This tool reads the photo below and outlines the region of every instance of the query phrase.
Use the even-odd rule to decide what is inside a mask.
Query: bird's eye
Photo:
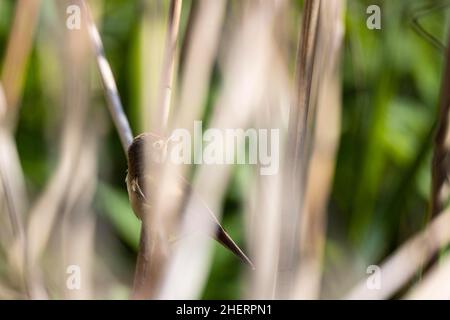
[[[162,149],[163,147],[163,142],[164,141],[160,140],[158,141],[157,141],[153,143],[153,147],[157,149]]]

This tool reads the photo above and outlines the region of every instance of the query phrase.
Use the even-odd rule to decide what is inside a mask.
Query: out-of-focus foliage
[[[368,261],[378,261],[424,224],[428,206],[432,140],[432,132],[436,116],[442,70],[443,54],[412,29],[412,17],[420,7],[434,3],[430,1],[348,1],[346,20],[346,34],[343,67],[343,121],[341,142],[336,167],[335,179],[329,214],[329,233],[338,235],[341,240],[343,234],[349,244],[355,249],[353,253]],[[446,10],[439,10],[419,19],[425,30],[444,42],[448,15]],[[369,30],[365,24],[366,16],[365,11],[369,4],[379,4],[382,14],[382,30]],[[329,259],[344,259],[333,251]]]

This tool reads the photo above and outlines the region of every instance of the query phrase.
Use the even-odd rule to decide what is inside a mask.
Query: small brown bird
[[[162,168],[167,152],[167,141],[158,135],[151,133],[144,133],[137,136],[133,141],[128,150],[128,171],[126,179],[127,188],[131,205],[133,210],[138,218],[142,220],[145,212],[149,210],[153,202],[151,189],[156,188],[158,180],[154,175],[161,172]],[[200,201],[198,207],[203,208],[201,213],[196,213],[196,217],[203,219],[210,219],[214,226],[214,232],[211,236],[226,248],[232,252],[254,270],[254,265],[232,239],[220,224],[218,220],[204,202],[198,196],[196,201]],[[191,185],[181,176],[176,176],[176,183],[171,196],[182,196],[186,197],[193,192]],[[145,158],[145,152],[149,155]]]

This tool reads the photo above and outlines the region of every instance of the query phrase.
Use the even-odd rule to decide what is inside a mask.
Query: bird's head
[[[152,133],[143,133],[134,138],[134,139],[128,150],[128,173],[132,176],[139,176],[143,175],[146,169],[145,166],[149,165],[153,166],[163,164],[167,155],[167,140],[160,136]]]

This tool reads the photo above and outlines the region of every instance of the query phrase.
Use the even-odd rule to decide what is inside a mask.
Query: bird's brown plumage
[[[151,133],[143,133],[134,139],[128,150],[128,172],[126,180],[131,206],[137,217],[142,220],[145,216],[146,212],[153,202],[152,198],[153,194],[152,189],[157,188],[157,179],[156,175],[162,171],[161,169],[167,150],[167,143],[163,138]],[[193,194],[200,203],[204,213],[194,215],[203,219],[210,219],[214,226],[214,231],[211,236],[221,244],[232,252],[244,262],[254,269],[252,262],[232,239],[220,224],[215,216],[203,201],[197,196]],[[193,193],[192,186],[181,176],[177,178],[176,186],[171,190],[172,196],[178,196],[185,197]]]

